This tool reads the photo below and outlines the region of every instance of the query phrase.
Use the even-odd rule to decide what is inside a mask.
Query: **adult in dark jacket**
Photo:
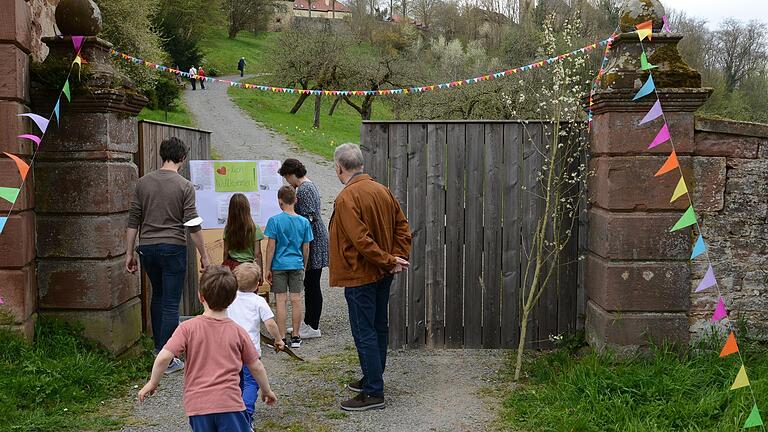
[[[246,63],[244,56],[243,58],[242,56],[238,62],[238,67],[237,67],[240,72],[241,77],[245,76],[244,75],[244,70]]]

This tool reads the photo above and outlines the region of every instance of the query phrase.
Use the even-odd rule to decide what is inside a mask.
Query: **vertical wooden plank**
[[[521,148],[523,144],[522,125],[518,123],[505,123],[504,128],[504,136],[502,186],[503,207],[502,250],[502,277],[501,344],[502,348],[517,348],[519,341],[519,324],[521,249],[520,222],[522,209],[519,183]]]
[[[411,257],[410,261],[411,265],[408,274],[408,312],[407,316],[408,334],[408,347],[423,348],[425,344],[426,328],[425,282],[426,238],[426,209],[426,205],[427,165],[427,127],[425,123],[410,123],[408,127],[408,179],[407,184],[408,202],[416,205],[409,205],[407,214],[413,236]]]
[[[407,177],[408,162],[407,158],[408,132],[407,125],[400,123],[388,124],[389,150],[391,161],[390,187],[394,195],[400,203],[404,211],[408,211]],[[406,272],[395,276],[390,292],[389,311],[389,346],[394,349],[402,348],[407,342],[406,334],[407,282]]]
[[[386,124],[382,123],[366,123],[361,126],[361,147],[365,160],[366,171],[377,181],[388,186],[387,164],[389,156],[388,151],[388,128]]]
[[[576,329],[585,329],[586,300],[585,287],[586,263],[586,259],[578,260],[577,270],[578,290],[577,288],[576,322]],[[578,234],[578,257],[585,256],[588,254],[587,242],[589,225],[588,220],[588,201],[585,193],[580,202],[578,224],[579,229]],[[586,152],[582,152],[580,162],[587,167],[589,163]],[[582,139],[590,139],[589,134],[583,131]],[[580,187],[585,188],[584,183]]]
[[[464,260],[464,225],[465,165],[466,125],[462,123],[449,123],[447,127],[447,142],[446,146],[447,154],[446,193],[446,242],[445,339],[446,346],[450,348],[463,348],[464,334],[463,314]]]
[[[441,348],[445,345],[444,336],[445,324],[444,313],[445,289],[444,282],[445,260],[445,172],[446,124],[430,124],[427,129],[427,183],[426,208],[427,212],[426,223],[426,298],[427,346],[431,348]]]
[[[579,262],[578,258],[579,252],[578,247],[579,233],[578,208],[574,215],[564,214],[561,235],[568,236],[568,230],[571,230],[569,242],[561,254],[557,292],[557,303],[558,317],[557,330],[558,334],[572,333],[576,331],[576,319],[579,288],[578,273]],[[580,129],[568,127],[564,136],[560,136],[560,141],[564,144],[564,148],[568,148],[580,139],[579,133]],[[564,167],[569,174],[577,172],[581,160],[577,158],[568,166]],[[578,193],[578,191],[571,192]]]
[[[550,340],[550,336],[558,335],[558,282],[560,277],[560,268],[556,267],[543,290],[538,308],[539,332],[538,336],[540,349],[549,349],[554,346]],[[553,145],[553,137],[556,143],[559,137],[554,137],[555,129],[551,122],[542,123],[542,130],[540,147],[549,157],[549,150],[546,148]],[[551,218],[547,226],[546,234],[549,241],[554,240],[554,227]],[[558,266],[558,260],[562,257],[551,257],[546,264],[545,269],[549,269],[553,265]],[[556,167],[555,171],[563,169],[566,167]]]
[[[542,192],[542,188],[538,178],[541,168],[543,159],[540,153],[541,139],[542,132],[540,123],[534,122],[532,123],[523,123],[523,182],[524,192],[522,196],[523,219],[522,224],[522,243],[523,249],[522,270],[523,285],[521,289],[524,296],[520,301],[525,304],[533,274],[534,265],[531,261],[533,257],[532,245],[539,218],[543,208],[538,197]],[[538,341],[539,335],[538,307],[529,315],[526,336],[526,347],[535,349],[539,347]],[[526,280],[526,271],[528,275]]]
[[[503,123],[489,123],[485,125],[484,148],[484,170],[483,199],[483,280],[482,344],[483,348],[499,348],[501,340],[500,335],[500,302],[501,280],[501,210],[502,200],[501,193],[502,175],[501,168],[503,151]]]
[[[483,220],[483,169],[484,125],[480,123],[468,123],[466,127],[466,196],[465,219],[465,267],[464,290],[464,348],[480,348],[482,344],[482,289],[480,285],[480,279],[482,274]]]

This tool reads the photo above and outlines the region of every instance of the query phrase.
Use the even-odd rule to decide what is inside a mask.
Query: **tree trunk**
[[[303,104],[305,100],[309,97],[309,94],[304,94],[303,92],[290,111],[291,114],[296,114]]]
[[[522,357],[524,352],[528,323],[528,317],[529,313],[524,308],[523,315],[521,321],[520,337],[517,352],[514,379],[515,382],[519,380],[520,375],[522,366]]]
[[[230,24],[228,30],[228,38],[231,39],[235,39],[238,32],[238,29],[232,24]]]
[[[322,95],[318,94],[315,99],[314,116],[314,121],[313,128],[318,129],[320,128],[320,122],[321,100],[321,96]]]
[[[333,101],[331,108],[330,106],[329,115],[328,113],[329,117],[333,115],[338,104],[342,99],[342,97],[340,96]]]

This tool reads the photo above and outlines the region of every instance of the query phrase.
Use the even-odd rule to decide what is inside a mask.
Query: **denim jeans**
[[[258,400],[259,390],[259,386],[255,379],[251,374],[247,366],[243,365],[240,375],[240,387],[242,392],[242,396],[249,422],[252,423],[253,419],[253,414],[255,411],[255,405]]]
[[[186,245],[165,244],[139,245],[138,252],[142,268],[146,273],[151,283],[152,293],[150,312],[153,336],[156,351],[160,352],[179,324],[179,305],[186,278],[187,264],[187,249]]]
[[[231,412],[207,414],[203,415],[189,416],[189,422],[193,432],[248,432],[252,431],[251,426],[247,419],[247,415],[245,411],[239,412]]]
[[[351,329],[363,374],[363,393],[372,396],[383,396],[384,392],[383,374],[385,370],[388,340],[388,305],[390,286],[393,280],[392,276],[388,276],[378,281],[364,286],[345,288],[345,296],[348,306]]]

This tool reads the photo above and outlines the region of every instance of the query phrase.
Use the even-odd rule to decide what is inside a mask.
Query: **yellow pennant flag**
[[[670,203],[675,201],[677,199],[683,195],[685,195],[688,191],[683,177],[681,177],[675,189],[671,199],[670,198]]]
[[[637,31],[640,41],[644,40],[646,37],[650,40],[652,39],[653,27],[652,29],[653,22],[650,20],[637,25],[636,24]]]
[[[729,390],[732,390],[748,386],[750,385],[750,383],[745,370],[745,367],[742,365],[737,375],[733,384]]]
[[[72,63],[73,67],[75,63],[76,64],[78,65],[78,80],[80,80],[80,74],[82,66],[82,60],[80,56],[78,54]]]

